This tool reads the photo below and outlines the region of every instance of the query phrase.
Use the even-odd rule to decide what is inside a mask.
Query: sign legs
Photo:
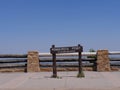
[[[79,68],[78,66],[79,70],[78,68],[78,73],[77,77],[84,77],[84,74],[82,70],[82,66],[81,55],[82,50],[83,52],[83,48],[82,45],[81,47],[79,43],[78,46],[66,47],[55,47],[55,45],[52,45],[52,48],[50,48],[50,51],[52,55],[53,61],[53,76],[51,77],[56,78],[57,78],[57,72],[56,59],[56,54],[59,53],[71,53],[78,52],[78,62],[79,66],[78,64]]]
[[[78,64],[79,68],[78,72],[79,70],[77,77],[80,78],[85,77],[85,76],[82,69],[82,63],[81,56],[81,52],[78,52],[79,56],[78,54]]]
[[[57,77],[57,73],[56,64],[56,54],[54,52],[53,57],[53,76],[51,77],[56,78]]]

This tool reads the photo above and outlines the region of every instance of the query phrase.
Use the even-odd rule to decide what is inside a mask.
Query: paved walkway
[[[0,90],[120,90],[120,72],[90,72],[86,71],[85,74],[85,78],[76,78],[77,72],[58,72],[58,76],[61,77],[60,79],[56,78],[51,78],[52,72],[48,72],[30,73],[0,73]]]

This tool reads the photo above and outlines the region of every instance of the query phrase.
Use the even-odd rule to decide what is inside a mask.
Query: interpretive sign
[[[71,53],[78,52],[78,59],[79,69],[78,78],[82,72],[82,67],[81,54],[82,50],[83,52],[83,48],[79,43],[78,46],[64,47],[55,47],[55,45],[52,45],[51,49],[50,47],[50,53],[52,54],[53,62],[53,77],[56,78],[57,76],[57,71],[56,66],[57,68],[56,63],[56,54],[63,53]]]
[[[78,46],[64,47],[55,47],[54,44],[50,50],[51,53],[71,53],[78,52],[82,52],[83,50],[82,46],[78,45]]]

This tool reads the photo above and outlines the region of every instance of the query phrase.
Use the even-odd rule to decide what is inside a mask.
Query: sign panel
[[[50,49],[51,53],[71,53],[78,52],[82,52],[82,46],[74,46],[70,47],[53,47]]]

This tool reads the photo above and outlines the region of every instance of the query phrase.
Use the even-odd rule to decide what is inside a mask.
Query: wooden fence
[[[113,51],[109,53],[109,55],[110,63],[111,67],[116,67],[120,68],[120,52],[118,51]]]
[[[58,55],[57,62],[57,66],[58,68],[71,67],[78,67],[77,61],[78,63],[77,58],[78,54],[76,53],[68,53],[66,54],[58,54],[57,57]],[[97,52],[82,52],[82,63],[84,64],[82,64],[84,68],[86,67],[90,70],[95,70],[96,72],[97,62],[96,64],[97,58],[94,57],[97,57]],[[52,57],[51,59],[52,55],[49,53],[39,53],[40,61],[40,67],[45,67],[43,68],[52,67]],[[110,52],[109,51],[109,56],[110,64],[111,68],[115,67],[120,68],[120,52],[116,51],[112,52],[114,51]],[[115,56],[117,55],[118,57]],[[91,57],[93,58],[90,58]],[[91,68],[88,68],[89,67]]]
[[[3,72],[1,71],[6,72],[7,72],[11,71],[9,72],[14,71],[12,72],[17,71],[24,71],[25,72],[26,71],[27,59],[27,54],[20,55],[12,54],[8,54],[10,55],[6,54],[2,55],[4,54],[0,55],[0,71]]]
[[[27,65],[27,54],[19,55],[13,55],[3,54],[5,55],[0,55],[0,72],[3,69],[22,69],[22,71],[26,71]],[[57,67],[60,68],[74,68],[76,67],[77,69],[78,65],[78,53],[68,53],[66,54],[57,54]],[[97,65],[96,60],[97,62],[97,58],[94,58],[97,56],[97,52],[82,52],[82,59],[83,67],[86,68],[86,67],[89,68],[89,67],[93,69],[94,71]],[[44,68],[52,68],[52,55],[49,53],[39,53],[39,56],[40,68],[46,69]],[[120,52],[116,51],[118,52],[114,51],[116,52],[109,52],[109,56],[110,62],[111,67],[120,67]],[[87,58],[91,56],[92,56],[92,58]]]

